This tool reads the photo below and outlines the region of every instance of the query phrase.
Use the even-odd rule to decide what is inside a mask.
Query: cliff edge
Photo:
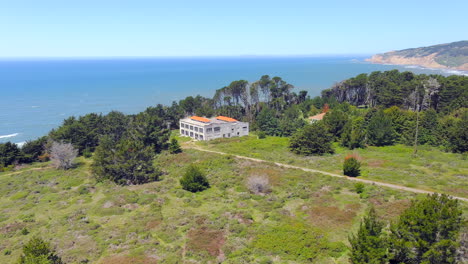
[[[456,42],[425,47],[407,49],[396,51],[387,52],[382,54],[377,54],[366,60],[373,63],[405,65],[416,65],[429,68],[454,69],[459,70],[468,71],[468,41],[461,41]]]

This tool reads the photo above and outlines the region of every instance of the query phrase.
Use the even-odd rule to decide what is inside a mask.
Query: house
[[[219,116],[212,118],[208,118],[196,116],[192,116],[180,120],[180,136],[187,136],[199,140],[209,140],[217,138],[228,138],[241,136],[245,136],[249,134],[249,123],[245,122],[241,122],[235,119],[228,117],[223,116]]]
[[[322,113],[309,117],[309,121],[312,123],[319,121],[323,119],[326,113],[325,111],[324,113]]]

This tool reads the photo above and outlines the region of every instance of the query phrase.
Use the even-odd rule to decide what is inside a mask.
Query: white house
[[[217,138],[228,138],[241,136],[245,136],[249,134],[249,123],[245,122],[241,122],[235,119],[228,117],[223,116],[219,116],[212,118],[207,118],[196,116],[185,118],[180,120],[180,135],[190,137],[199,140],[209,140]]]

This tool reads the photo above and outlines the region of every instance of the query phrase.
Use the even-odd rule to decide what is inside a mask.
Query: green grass
[[[370,147],[363,149],[350,150],[334,145],[336,153],[322,156],[314,156],[304,157],[291,153],[288,149],[288,138],[278,137],[268,137],[264,139],[258,139],[255,134],[246,137],[226,139],[221,139],[205,142],[196,142],[199,146],[208,149],[272,161],[326,171],[343,175],[342,164],[345,156],[350,153],[357,153],[362,159],[362,178],[397,184],[431,191],[435,191],[468,198],[468,160],[460,154],[447,153],[431,146],[420,146],[417,155],[413,156],[413,148],[408,146],[400,145],[381,147]]]
[[[43,167],[48,164],[37,164],[19,171],[0,173],[0,252],[9,252],[0,256],[0,263],[14,263],[21,253],[22,244],[36,234],[51,242],[66,263],[138,263],[201,263],[223,261],[229,263],[347,263],[347,236],[358,227],[361,216],[373,205],[382,218],[389,221],[395,219],[416,195],[366,184],[362,194],[356,193],[354,183],[346,180],[298,170],[281,168],[267,163],[260,163],[192,150],[187,150],[177,155],[161,154],[154,162],[165,171],[161,181],[135,186],[119,186],[109,182],[96,182],[89,170],[90,159],[81,159],[78,167],[68,171],[62,171]],[[190,163],[196,163],[206,174],[212,188],[195,194],[183,190],[178,182]],[[271,194],[257,195],[249,192],[245,182],[250,176],[267,176],[271,185]],[[265,144],[250,138],[242,138],[240,143],[250,139],[260,153],[268,148]],[[268,142],[285,146],[283,138],[267,138]],[[287,238],[292,243],[282,244],[274,240]],[[234,142],[233,147],[242,149]],[[214,143],[223,146],[224,142]]]

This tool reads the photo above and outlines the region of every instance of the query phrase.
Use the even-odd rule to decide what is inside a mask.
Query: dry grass
[[[221,249],[224,244],[225,240],[224,232],[220,230],[214,230],[204,227],[203,228],[195,229],[189,231],[187,235],[188,239],[187,244],[187,249],[194,252],[204,252],[202,251],[208,252],[212,256],[219,256],[223,254]]]
[[[116,255],[117,256],[113,256],[105,258],[98,263],[103,264],[155,264],[158,262],[155,258],[143,256],[136,257],[132,256],[128,256]]]
[[[351,226],[354,218],[359,210],[360,206],[359,204],[351,204],[342,209],[335,206],[318,206],[314,207],[308,212],[310,216],[310,220],[317,226],[324,228],[334,229],[337,228],[345,228]]]

